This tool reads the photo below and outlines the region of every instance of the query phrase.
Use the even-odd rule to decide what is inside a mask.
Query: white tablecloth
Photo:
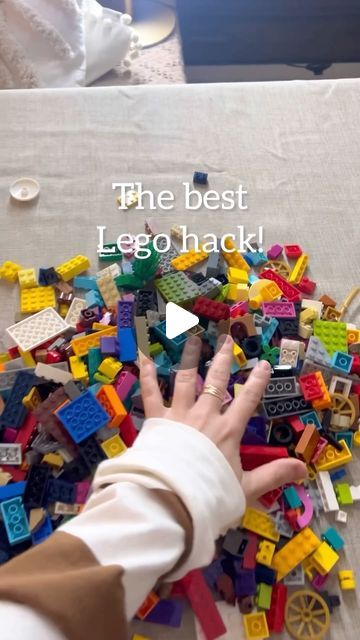
[[[55,265],[78,253],[88,255],[96,271],[97,225],[107,225],[109,242],[120,233],[143,231],[144,216],[156,215],[161,231],[168,232],[172,223],[187,224],[189,230],[200,234],[233,232],[240,223],[250,232],[264,225],[264,246],[274,243],[299,243],[310,256],[310,275],[318,282],[318,292],[330,294],[339,303],[360,279],[359,243],[360,159],[360,80],[328,81],[309,82],[109,88],[14,92],[0,92],[0,201],[1,205],[0,260],[11,259],[26,267]],[[236,189],[241,182],[248,191],[248,211],[212,212],[206,211],[186,212],[183,205],[182,182],[191,181],[194,170],[209,171],[211,189]],[[143,186],[157,192],[167,188],[176,194],[174,211],[143,212],[133,209],[125,213],[117,209],[111,182],[143,181]],[[360,623],[356,594],[348,593],[340,610],[332,617],[331,638],[352,639]],[[20,206],[9,199],[9,185],[19,176],[33,176],[40,181],[41,193],[36,203]],[[344,528],[348,560],[341,560],[344,568],[358,568],[360,555],[359,518],[355,507],[349,510],[349,524]],[[11,324],[18,306],[17,286],[0,282],[0,330]],[[153,639],[174,638],[192,640],[193,626],[189,613],[184,629],[174,632],[147,625],[142,632]],[[347,320],[359,321],[359,306],[355,304]]]

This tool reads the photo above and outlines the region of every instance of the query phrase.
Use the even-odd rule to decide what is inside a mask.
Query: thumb
[[[286,484],[292,483],[307,478],[307,472],[306,465],[302,462],[294,458],[276,460],[261,466],[249,472],[244,472],[242,480],[242,486],[248,503],[256,500],[264,494]]]

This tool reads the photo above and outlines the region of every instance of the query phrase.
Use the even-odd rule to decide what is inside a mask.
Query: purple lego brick
[[[131,390],[134,385],[138,380],[135,375],[128,371],[122,371],[118,376],[114,385],[116,392],[122,402],[126,400],[131,391]]]
[[[280,318],[296,318],[296,312],[294,303],[290,302],[264,302],[262,305],[262,310],[264,315],[271,317]]]
[[[275,260],[281,255],[283,248],[278,244],[274,244],[267,252],[267,256],[269,260]]]
[[[249,421],[247,425],[245,433],[242,440],[242,444],[263,444],[267,442],[266,427],[266,422],[263,417],[259,416],[253,416]]]
[[[184,602],[180,600],[168,600],[164,599],[159,601],[146,618],[146,622],[149,622],[166,625],[172,627],[179,628],[181,625],[184,607]]]
[[[236,574],[235,585],[235,591],[236,597],[242,597],[250,595],[254,595],[256,592],[256,587],[255,572],[252,570],[241,570]]]
[[[134,303],[129,301],[119,300],[117,307],[117,324],[118,328],[133,328]]]
[[[118,355],[119,351],[118,342],[115,336],[102,336],[101,339],[100,345],[101,353],[105,355],[116,356]]]
[[[204,578],[206,582],[210,588],[214,588],[218,579],[224,572],[223,567],[222,569],[221,558],[215,560],[209,565],[204,569],[202,570]]]

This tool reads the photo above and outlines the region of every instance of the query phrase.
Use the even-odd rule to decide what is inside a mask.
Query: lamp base
[[[173,9],[161,3],[156,2],[156,0],[132,0],[132,25],[139,35],[139,40],[143,47],[149,47],[159,43],[169,37],[175,28],[176,20],[175,13]]]

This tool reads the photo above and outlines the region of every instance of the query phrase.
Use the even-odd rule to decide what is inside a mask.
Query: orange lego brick
[[[112,385],[103,385],[96,395],[98,400],[105,410],[109,415],[111,419],[108,425],[111,428],[118,427],[126,416],[127,412],[117,393],[115,389]]]
[[[329,391],[325,383],[323,376],[321,372],[315,372],[315,376],[320,387],[323,393],[322,398],[316,399],[312,401],[313,408],[316,410],[323,410],[327,408],[330,408],[332,403]]]
[[[319,432],[314,424],[307,424],[295,448],[295,452],[299,458],[308,464],[310,463],[320,438]]]
[[[145,600],[139,608],[136,613],[136,616],[142,620],[146,618],[147,616],[151,611],[158,603],[160,599],[155,592],[151,591],[148,595]]]

